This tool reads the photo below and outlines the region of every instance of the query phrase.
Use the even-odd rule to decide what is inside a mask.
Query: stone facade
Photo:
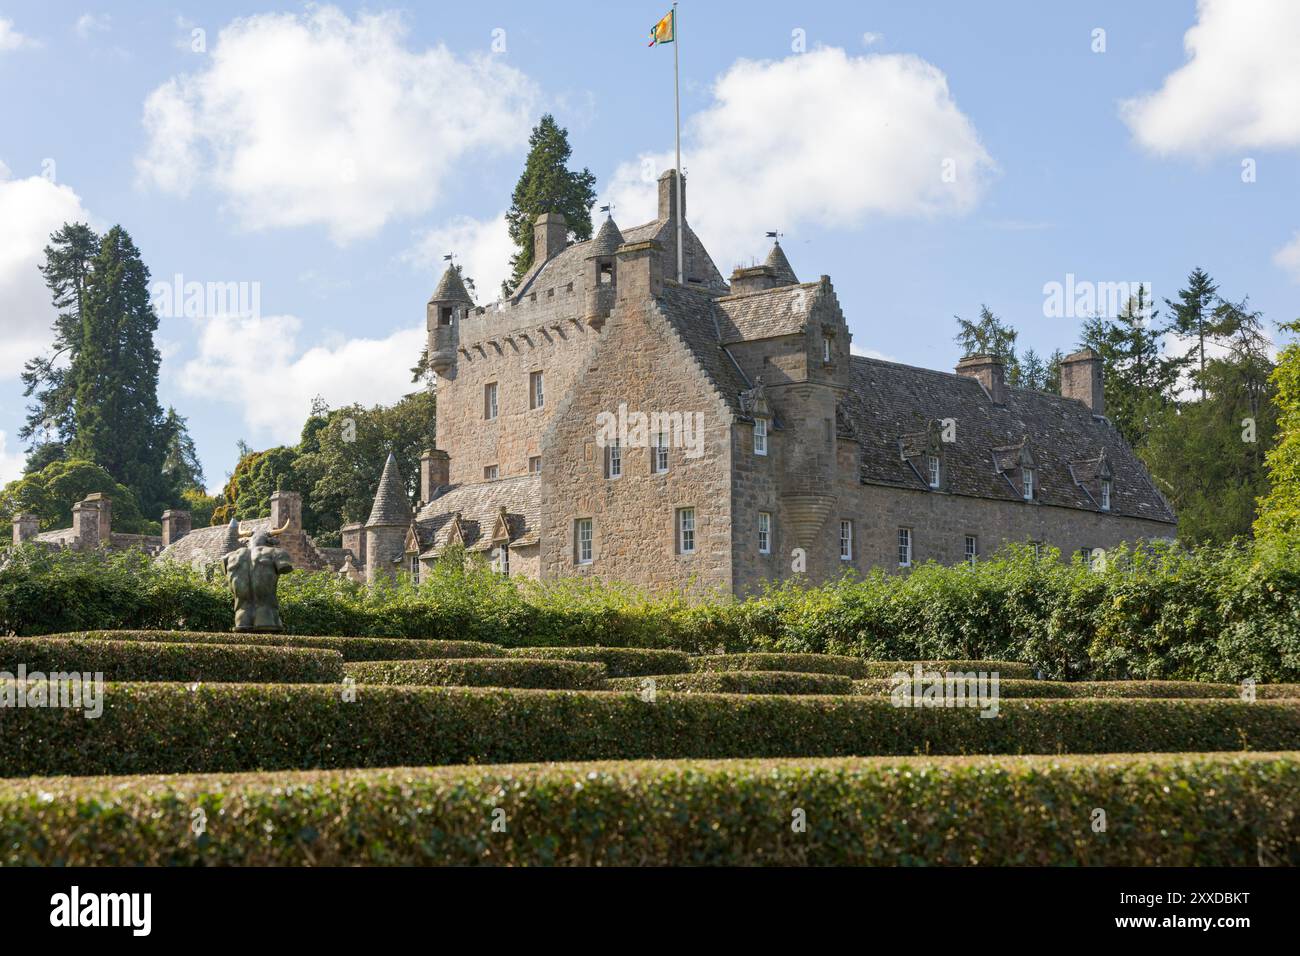
[[[1035,542],[1073,552],[1175,535],[1176,517],[1136,458],[1104,416],[1100,359],[1086,350],[1065,359],[1060,396],[1009,387],[995,358],[971,355],[950,374],[853,356],[848,326],[829,277],[801,283],[778,243],[763,264],[736,270],[726,283],[694,232],[684,223],[684,281],[676,278],[676,178],[672,170],[660,178],[658,219],[625,231],[607,219],[592,240],[572,244],[558,215],[539,216],[535,232],[536,262],[512,297],[486,306],[475,306],[454,269],[448,269],[426,307],[431,365],[437,374],[439,446],[421,460],[420,506],[411,513],[390,458],[370,521],[344,529],[344,543],[368,577],[419,570],[455,544],[512,574],[544,578],[588,576],[692,593],[742,593],[797,572],[817,581],[876,567],[902,569],[929,559],[951,564],[992,552],[1007,542]]]
[[[39,532],[39,519],[36,515],[16,514],[12,520],[12,544],[17,545],[28,542],[53,548],[63,548],[82,551],[100,549],[117,551],[135,548],[150,554],[156,554],[164,545],[164,538],[159,536],[121,533],[112,531],[112,499],[107,495],[96,491],[72,506],[72,527],[43,532]]]

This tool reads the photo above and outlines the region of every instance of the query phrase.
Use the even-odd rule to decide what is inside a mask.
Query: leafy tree
[[[213,511],[211,521],[213,525],[227,524],[231,519],[245,520],[270,516],[270,495],[277,490],[291,490],[303,493],[303,488],[295,481],[294,466],[298,450],[291,446],[277,446],[263,451],[249,451],[240,458],[220,497],[222,502]]]
[[[174,408],[169,405],[163,425],[169,440],[163,462],[163,472],[178,495],[193,488],[204,489],[205,479],[194,441],[188,432],[186,418],[178,414]]]
[[[223,502],[223,497],[208,495],[202,487],[191,487],[182,490],[181,495],[184,509],[190,511],[192,527],[196,528],[209,526],[213,524],[212,518],[215,511]]]
[[[964,357],[979,354],[991,355],[1002,362],[1006,370],[1007,380],[1011,385],[1019,385],[1019,362],[1015,348],[1018,334],[1015,329],[1005,324],[985,305],[981,305],[980,318],[974,322],[955,316],[959,329],[955,339]]]
[[[506,215],[510,237],[518,250],[511,260],[511,277],[502,284],[502,295],[509,296],[534,263],[533,230],[536,217],[545,212],[563,213],[571,233],[579,240],[589,239],[592,234],[590,210],[595,201],[595,177],[586,167],[580,172],[570,171],[567,166],[571,153],[567,130],[558,126],[550,113],[543,115],[529,137],[530,149],[523,172],[513,192],[512,203]]]
[[[114,480],[108,472],[98,465],[85,460],[69,459],[54,462],[6,485],[0,492],[0,520],[8,526],[16,513],[36,514],[39,518],[42,531],[70,527],[72,522],[72,506],[93,492],[103,493],[112,499],[112,528],[123,533],[159,533],[159,524],[143,519],[137,499],[130,489]]]
[[[1271,378],[1278,418],[1279,441],[1265,456],[1271,486],[1260,500],[1258,514],[1254,527],[1256,535],[1261,539],[1295,542],[1300,539],[1300,337],[1286,345],[1281,352]],[[1284,330],[1300,336],[1300,319],[1283,325]]]

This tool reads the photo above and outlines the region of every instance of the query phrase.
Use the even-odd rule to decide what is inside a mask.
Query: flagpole
[[[676,168],[677,252],[677,279],[679,286],[684,285],[683,254],[683,222],[684,218],[680,139],[680,118],[679,61],[680,34],[677,16],[677,3],[673,2],[674,79],[675,97]]]

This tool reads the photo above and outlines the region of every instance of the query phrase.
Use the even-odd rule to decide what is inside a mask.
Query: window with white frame
[[[686,555],[695,553],[696,541],[696,516],[694,507],[677,509],[677,533],[678,553]]]
[[[493,558],[493,566],[496,571],[502,575],[508,577],[509,575],[509,549],[508,544],[501,544],[494,549]]]
[[[912,529],[908,528],[898,528],[898,565],[901,567],[910,567],[912,563],[913,544],[912,543]]]
[[[498,385],[495,381],[484,385],[484,418],[487,420],[495,420],[498,415]]]
[[[1111,495],[1112,487],[1110,478],[1101,480],[1101,510],[1109,511],[1111,507]]]
[[[544,407],[544,398],[543,375],[543,371],[535,371],[530,373],[529,382],[530,408],[537,409]]]
[[[605,478],[610,479],[616,479],[621,477],[622,471],[622,457],[620,444],[616,441],[605,446]]]
[[[978,540],[977,536],[971,535],[965,535],[965,559],[968,564],[974,566],[978,557]]]
[[[1033,500],[1035,495],[1035,469],[1031,467],[1024,467],[1022,470],[1022,489],[1023,499],[1027,501]]]
[[[771,554],[771,514],[766,512],[759,512],[758,517],[758,548],[760,554]]]
[[[592,519],[576,519],[574,536],[575,546],[575,562],[580,565],[587,565],[593,562],[593,532]]]
[[[939,489],[941,482],[941,466],[939,456],[932,454],[927,455],[927,464],[928,484],[931,489]]]
[[[529,458],[528,469],[530,475],[536,475],[541,473],[541,466],[542,460],[540,455],[538,456],[532,456]]]
[[[845,519],[840,521],[839,540],[839,552],[840,560],[845,561],[851,561],[853,558],[853,521]]]
[[[412,553],[409,559],[409,569],[412,579],[415,583],[419,583],[420,577],[420,564],[418,554]]]
[[[669,440],[667,434],[661,432],[656,435],[651,451],[651,460],[652,472],[656,474],[666,473],[669,469]]]
[[[484,467],[484,480],[496,480],[499,476],[499,466],[495,464]]]
[[[766,456],[768,452],[768,419],[759,417],[755,419],[753,435],[753,449],[755,455]]]
[[[831,337],[823,333],[822,340],[822,359],[824,364],[830,364],[832,360],[832,352]]]

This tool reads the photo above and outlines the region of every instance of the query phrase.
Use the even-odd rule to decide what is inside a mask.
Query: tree
[[[1206,397],[1206,385],[1204,380],[1207,358],[1207,345],[1230,329],[1225,323],[1225,314],[1214,306],[1223,301],[1217,298],[1217,286],[1206,272],[1198,267],[1189,274],[1186,287],[1178,292],[1178,301],[1164,300],[1171,311],[1171,322],[1169,330],[1183,337],[1192,339],[1193,343],[1186,354],[1179,359],[1184,367],[1192,367],[1192,383],[1199,391],[1202,400]]]
[[[22,376],[25,397],[36,399],[29,407],[26,422],[18,433],[21,441],[36,439],[27,468],[29,472],[39,470],[50,461],[63,457],[61,449],[72,436],[75,384],[68,377],[68,367],[79,351],[87,287],[93,262],[100,243],[99,237],[84,223],[64,224],[51,238],[44,250],[45,262],[39,267],[57,312],[52,329],[54,339],[51,354],[36,357],[26,362]],[[61,451],[36,453],[49,444]]]
[[[1282,349],[1270,380],[1274,393],[1279,439],[1266,456],[1270,488],[1260,500],[1254,530],[1259,539],[1294,542],[1300,539],[1300,337]],[[1300,319],[1283,325],[1284,330],[1300,336]]]
[[[981,305],[979,320],[973,322],[954,316],[960,329],[955,338],[963,357],[980,354],[990,355],[1001,361],[1007,369],[1009,382],[1016,373],[1018,362],[1015,349],[1018,334],[1016,330],[1005,324],[985,305]]]
[[[213,510],[211,521],[214,525],[227,524],[231,519],[246,520],[270,516],[270,496],[277,490],[290,490],[302,493],[303,489],[295,479],[294,466],[298,450],[291,446],[277,446],[263,451],[249,451],[240,458],[220,497],[222,502]]]
[[[89,461],[70,459],[54,462],[7,485],[0,492],[0,520],[9,525],[14,515],[21,513],[35,514],[40,518],[40,530],[50,530],[72,526],[72,505],[93,492],[103,493],[112,499],[112,529],[125,533],[159,533],[159,524],[143,519],[137,499],[130,489],[114,481],[105,469]]]
[[[580,241],[592,238],[590,210],[595,201],[595,177],[586,167],[580,172],[570,171],[567,166],[571,153],[567,130],[558,126],[550,113],[543,115],[529,137],[530,149],[523,172],[513,192],[512,203],[506,215],[510,236],[518,251],[511,258],[511,277],[502,284],[502,296],[510,296],[534,262],[533,230],[536,217],[546,212],[563,214],[570,232]]]
[[[163,462],[163,471],[177,495],[194,488],[202,490],[205,486],[205,479],[194,441],[188,432],[186,418],[178,414],[174,408],[169,405],[164,422],[168,443]]]

